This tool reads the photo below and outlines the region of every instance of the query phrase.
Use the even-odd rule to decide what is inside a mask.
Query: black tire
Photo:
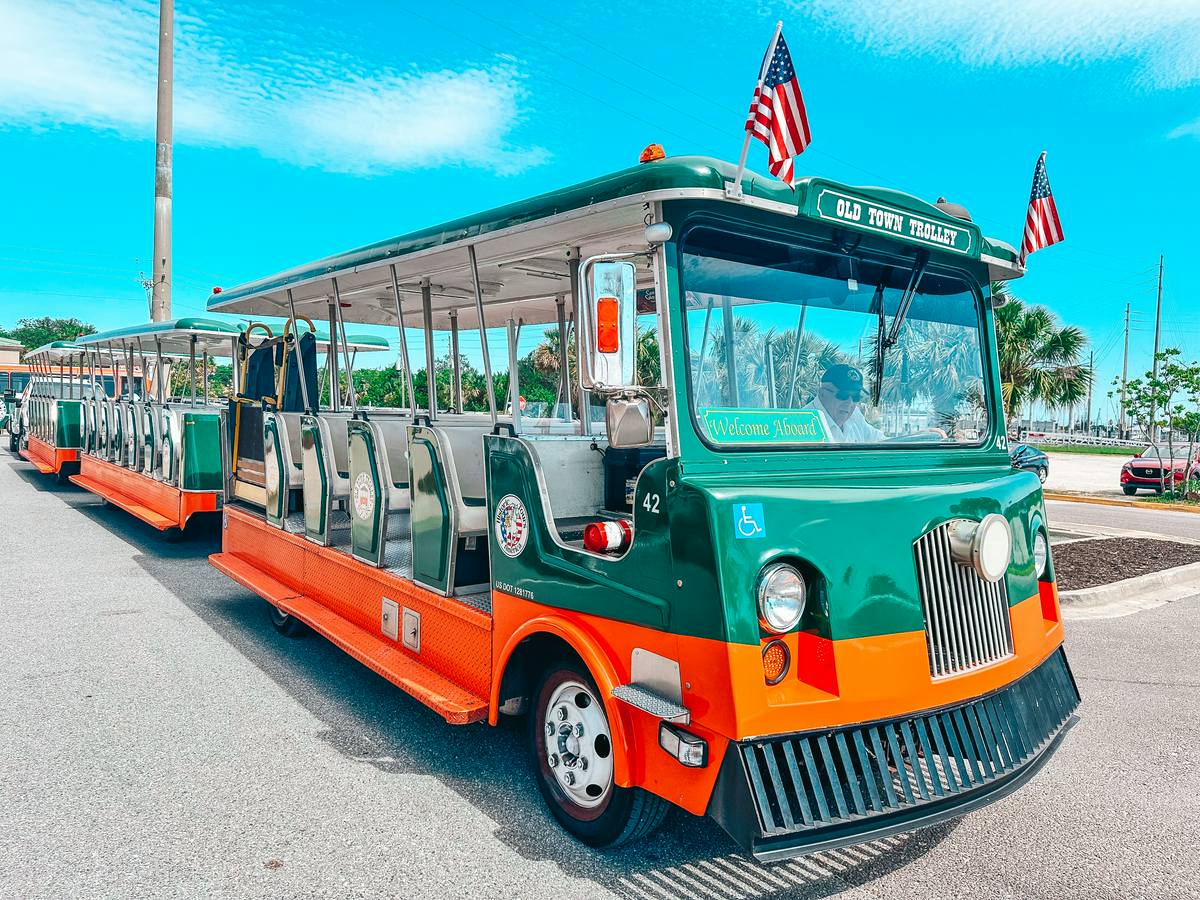
[[[64,469],[60,469],[56,474],[55,478],[58,485],[63,486],[71,485],[69,474]]]
[[[1136,487],[1126,486],[1122,486],[1123,493],[1127,496],[1132,496],[1136,495],[1137,489]]]
[[[183,540],[185,533],[184,529],[175,526],[166,528],[162,533],[164,541],[168,543],[177,543]]]
[[[285,612],[272,604],[268,604],[269,617],[272,625],[280,634],[289,637],[296,637],[302,634],[305,629],[304,623],[295,617]]]
[[[1044,484],[1047,478],[1048,474],[1048,469],[1045,467],[1039,467],[1035,470],[1040,482]]]
[[[609,785],[600,805],[589,809],[579,805],[563,788],[550,766],[546,727],[550,701],[561,686],[574,682],[584,686],[590,691],[589,706],[593,701],[606,722],[601,694],[585,668],[576,661],[560,661],[547,668],[540,679],[536,698],[529,715],[530,744],[538,787],[552,815],[567,832],[585,844],[598,848],[615,847],[645,838],[661,825],[672,807],[668,802],[640,788],[623,788],[614,784]],[[595,742],[591,751],[603,755],[606,748]],[[613,752],[609,739],[606,752]]]
[[[1162,496],[1165,490],[1161,487],[1159,487],[1154,489],[1155,495],[1158,496]]]
[[[13,433],[10,433],[9,440],[9,451],[15,453],[19,450],[19,440],[17,435]]]

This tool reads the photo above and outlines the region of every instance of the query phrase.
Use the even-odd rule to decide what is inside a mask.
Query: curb
[[[1160,605],[1200,593],[1200,563],[1192,563],[1111,583],[1078,590],[1059,592],[1060,605],[1065,609],[1080,612],[1108,608],[1114,616],[1124,615],[1138,610]]]
[[[1099,505],[1130,507],[1157,510],[1164,510],[1200,514],[1200,506],[1195,506],[1179,504],[1155,503],[1143,501],[1095,497],[1087,495],[1047,491],[1043,491],[1044,499],[1051,500]]]

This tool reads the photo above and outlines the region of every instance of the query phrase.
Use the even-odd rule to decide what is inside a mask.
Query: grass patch
[[[1031,444],[1038,449],[1050,453],[1067,453],[1132,457],[1143,448],[1125,447],[1119,447],[1103,445],[1065,444],[1061,445],[1041,444]]]

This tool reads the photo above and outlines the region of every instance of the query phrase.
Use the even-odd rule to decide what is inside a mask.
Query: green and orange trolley
[[[807,177],[792,187],[752,174],[733,192],[734,166],[707,158],[665,158],[541,196],[324,259],[210,297],[210,312],[328,320],[337,390],[326,404],[309,389],[289,405],[259,404],[226,456],[222,547],[212,564],[268,601],[274,626],[289,634],[305,624],[458,726],[524,714],[539,787],[562,827],[590,845],[607,846],[647,835],[672,806],[715,819],[753,856],[767,861],[904,831],[962,814],[1022,785],[1048,759],[1074,720],[1079,697],[1067,659],[1038,478],[1009,465],[989,283],[1024,274],[1013,248],[984,236],[961,206]],[[404,409],[360,408],[344,333],[346,321],[397,328],[410,401]],[[560,385],[556,403],[523,410],[518,334],[546,327]],[[438,383],[434,339],[450,338],[453,388],[418,406],[405,334],[423,329],[426,384]],[[498,396],[492,344],[506,338],[508,385]],[[483,369],[484,395],[466,396],[460,369],[468,362]],[[479,338],[470,357],[457,348],[466,333]]]
[[[83,377],[83,350],[73,342],[59,340],[26,352],[24,359],[30,373],[19,401],[14,403],[14,415],[18,419],[8,424],[12,437],[12,446],[43,475],[54,474],[60,483],[66,483],[70,475],[78,471],[82,434],[82,411],[85,400],[104,393],[101,383]]]

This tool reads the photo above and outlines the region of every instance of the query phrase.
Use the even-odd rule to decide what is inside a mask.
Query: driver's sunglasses
[[[840,401],[846,401],[851,400],[857,403],[861,401],[862,393],[857,391],[850,391],[838,390],[828,385],[826,389],[835,395],[836,399]]]

